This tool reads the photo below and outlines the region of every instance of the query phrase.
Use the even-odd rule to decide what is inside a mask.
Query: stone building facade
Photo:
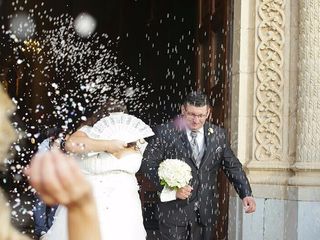
[[[257,204],[257,210],[255,214],[249,215],[244,214],[241,202],[232,192],[229,204],[229,239],[260,240],[264,239],[277,240],[310,240],[319,239],[320,233],[320,77],[320,0],[234,0],[233,56],[232,81],[231,140],[233,147],[242,163],[246,166]]]

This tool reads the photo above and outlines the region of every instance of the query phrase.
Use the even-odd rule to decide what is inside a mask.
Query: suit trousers
[[[195,210],[195,217],[193,217],[184,225],[180,225],[178,226],[168,222],[162,221],[159,222],[159,228],[162,240],[214,240],[214,232],[213,225],[209,226],[204,226],[204,225],[200,223],[200,219],[199,212]]]

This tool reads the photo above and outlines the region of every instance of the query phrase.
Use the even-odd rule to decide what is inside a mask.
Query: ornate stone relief
[[[284,36],[284,27],[285,23],[284,16],[284,0],[259,0],[258,10],[259,24],[257,29],[258,39],[257,55],[258,59],[257,72],[257,76],[258,84],[256,90],[257,103],[256,114],[257,126],[255,134],[257,145],[255,151],[256,160],[261,161],[277,161],[281,160],[282,152],[282,112],[283,98],[282,94],[283,88],[283,65],[284,57],[283,49],[285,37]]]

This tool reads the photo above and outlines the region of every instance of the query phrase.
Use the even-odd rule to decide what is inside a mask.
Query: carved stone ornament
[[[256,111],[257,127],[255,135],[258,144],[255,150],[255,156],[257,161],[280,161],[282,152],[282,108],[283,98],[282,93],[283,89],[283,63],[284,57],[283,53],[284,39],[284,0],[260,0],[258,8],[258,14],[260,21],[257,31],[258,37],[257,58],[258,56],[257,75],[258,84],[256,89],[257,105]]]

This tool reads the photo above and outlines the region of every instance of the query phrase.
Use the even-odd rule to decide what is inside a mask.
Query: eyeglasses
[[[203,119],[207,118],[208,111],[206,114],[197,114],[186,111],[187,118],[188,117],[195,119],[196,118]]]

